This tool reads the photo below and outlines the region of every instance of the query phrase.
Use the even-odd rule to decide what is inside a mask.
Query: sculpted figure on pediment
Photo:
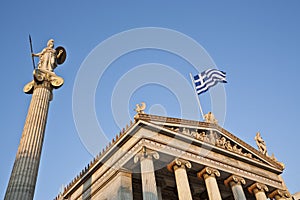
[[[236,143],[233,147],[233,151],[237,153],[242,154],[242,148],[238,148]]]
[[[216,142],[216,145],[221,147],[224,148],[225,148],[226,140],[226,138],[224,137],[220,137],[222,138],[218,138]]]
[[[255,140],[260,152],[264,154],[265,155],[267,155],[267,148],[265,142],[262,138],[259,132],[258,131],[255,137]]]

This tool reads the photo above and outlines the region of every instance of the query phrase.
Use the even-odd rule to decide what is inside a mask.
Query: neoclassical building
[[[265,144],[260,137],[256,140],[260,148],[257,150],[218,125],[212,114],[206,115],[206,121],[202,122],[145,114],[142,110],[138,110],[134,121],[124,128],[100,154],[96,157],[90,163],[69,185],[65,187],[63,192],[57,196],[55,200],[85,200],[89,199],[106,200],[193,200],[214,200],[227,199],[242,200],[247,199],[251,200],[280,199],[292,199],[281,176],[285,166],[269,155],[264,151]]]

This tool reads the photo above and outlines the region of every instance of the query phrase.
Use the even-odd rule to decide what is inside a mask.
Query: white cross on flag
[[[198,95],[205,92],[210,88],[217,84],[219,82],[223,83],[227,83],[226,78],[226,72],[221,71],[216,69],[209,69],[193,77],[194,79],[195,88]]]

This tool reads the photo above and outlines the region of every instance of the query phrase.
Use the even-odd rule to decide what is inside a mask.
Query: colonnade
[[[142,184],[143,200],[160,200],[157,190],[156,180],[155,177],[153,159],[159,159],[159,155],[157,152],[149,150],[145,148],[141,152],[136,155],[134,159],[135,163],[140,162]],[[178,196],[179,200],[192,200],[192,196],[187,173],[187,170],[192,167],[191,163],[189,161],[179,158],[177,158],[167,165],[168,170],[174,173],[177,188]],[[216,178],[220,176],[220,172],[218,170],[211,167],[205,167],[197,173],[197,177],[204,180],[206,187],[208,196],[210,200],[222,200],[221,195]],[[233,174],[227,178],[224,182],[225,186],[230,187],[233,194],[235,200],[246,200],[246,198],[243,187],[246,183],[245,179],[239,176]],[[259,183],[255,183],[247,188],[249,192],[255,196],[256,200],[267,200],[266,192],[269,192],[268,188],[265,184]],[[286,193],[281,190],[274,190],[269,196],[270,198],[274,198],[277,200],[281,200],[286,199]]]

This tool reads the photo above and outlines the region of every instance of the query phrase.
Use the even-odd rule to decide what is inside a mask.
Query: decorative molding
[[[197,177],[199,178],[203,178],[205,179],[209,177],[220,177],[220,172],[216,169],[209,167],[205,167],[205,168],[201,170],[201,171],[197,173]]]
[[[175,159],[170,163],[167,165],[167,169],[171,172],[172,172],[178,168],[184,168],[186,167],[190,169],[192,166],[190,162],[186,160],[178,158]]]
[[[267,192],[269,191],[268,187],[264,184],[260,183],[255,183],[250,186],[248,188],[249,193],[253,194],[254,192],[254,194],[261,191],[262,192]]]
[[[230,165],[205,157],[203,157],[196,153],[187,152],[164,144],[148,140],[149,139],[143,139],[143,145],[153,149],[159,149],[164,153],[172,155],[172,151],[173,152],[177,155],[181,155],[181,158],[205,165],[210,166],[218,167],[220,169],[226,172],[237,174],[239,174],[244,177],[251,180],[263,182],[278,188],[283,188],[282,183],[274,179],[256,174],[250,171],[245,170],[240,168],[236,168],[234,165]]]
[[[231,175],[231,176],[227,178],[224,182],[225,186],[227,186],[227,187],[233,183],[234,184],[239,184],[243,185],[241,184],[245,185],[246,183],[245,179],[239,176],[235,175]]]

